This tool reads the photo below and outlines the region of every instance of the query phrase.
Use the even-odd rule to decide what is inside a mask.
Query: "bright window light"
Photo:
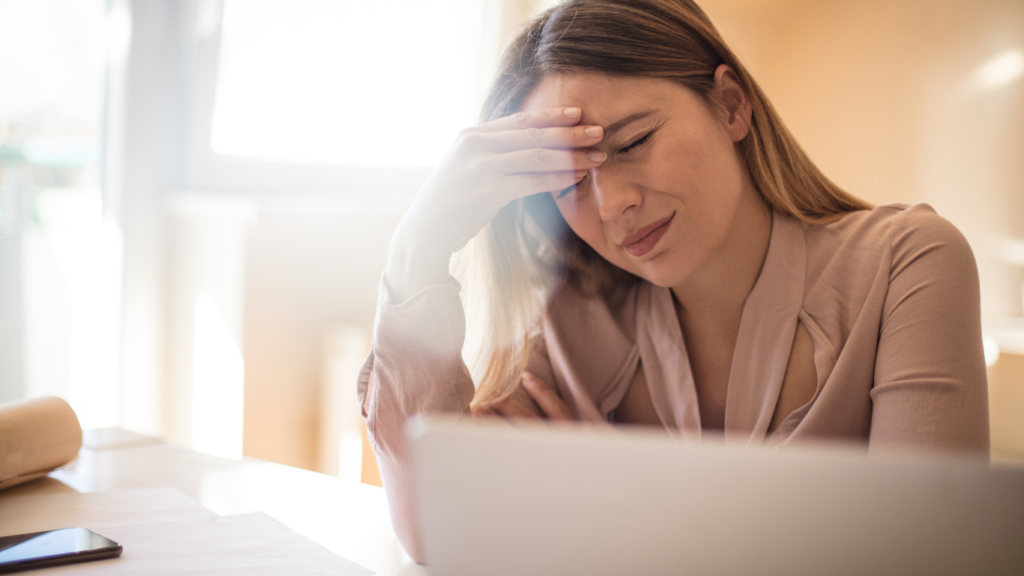
[[[997,88],[1009,84],[1014,81],[1024,73],[1024,51],[1017,49],[1012,49],[1003,52],[990,59],[975,71],[973,78],[974,89],[980,91]]]
[[[999,358],[1001,351],[998,342],[993,338],[989,336],[983,336],[983,348],[986,367],[990,367],[995,365]]]
[[[241,349],[223,313],[212,295],[204,293],[198,296],[195,307],[193,344],[192,435],[192,445],[198,451],[226,458],[241,458],[243,445],[244,363]]]
[[[221,51],[211,142],[214,153],[318,164],[432,165],[441,158],[460,129],[475,124],[481,103],[483,68],[492,64],[483,31],[485,0],[390,0],[386,2],[358,0],[225,0],[222,24]]]

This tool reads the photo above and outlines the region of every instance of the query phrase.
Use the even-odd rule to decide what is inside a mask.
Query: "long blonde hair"
[[[751,75],[724,42],[706,14],[691,0],[572,0],[551,9],[532,21],[507,48],[482,113],[482,122],[516,113],[536,86],[550,75],[588,71],[627,77],[644,77],[670,80],[687,88],[709,103],[716,67],[725,63],[735,71],[753,106],[750,133],[737,145],[756,187],[769,207],[807,223],[825,222],[849,211],[870,208],[869,204],[845,192],[823,175],[802,150]],[[505,207],[454,260],[453,270],[464,286],[463,299],[469,321],[464,356],[478,386],[474,406],[491,404],[508,396],[517,386],[538,333],[538,320],[550,294],[562,281],[587,296],[601,296],[640,279],[610,264],[569,230],[548,193],[516,201]]]

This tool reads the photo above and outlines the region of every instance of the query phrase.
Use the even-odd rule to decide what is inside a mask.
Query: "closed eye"
[[[617,151],[620,153],[627,153],[645,144],[649,140],[653,133],[653,130],[647,133],[630,144]]]

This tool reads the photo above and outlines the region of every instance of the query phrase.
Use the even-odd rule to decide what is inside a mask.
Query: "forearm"
[[[468,413],[475,389],[461,356],[466,324],[457,284],[447,272],[451,256],[486,226],[503,207],[518,199],[575,185],[605,159],[583,149],[601,142],[603,133],[599,126],[577,126],[583,114],[579,108],[555,108],[515,114],[463,131],[416,196],[393,236],[380,302],[371,353],[360,376],[359,392],[371,442],[381,464],[382,477],[391,505],[396,530],[410,554],[418,558],[413,511],[411,477],[403,427],[406,419],[415,413]]]
[[[461,359],[465,323],[456,283],[448,277],[446,283],[429,286],[405,301],[390,300],[384,285],[370,355],[363,368],[358,384],[360,399],[371,443],[379,462],[383,484],[388,496],[396,533],[411,556],[419,560],[410,458],[406,445],[404,425],[409,416],[419,413],[441,413],[466,414],[474,393],[472,381]]]
[[[429,286],[447,284],[451,282],[448,266],[453,253],[428,232],[407,216],[396,230],[390,245],[386,273],[387,282],[381,285],[382,294],[386,294],[388,299],[395,302],[405,302]]]

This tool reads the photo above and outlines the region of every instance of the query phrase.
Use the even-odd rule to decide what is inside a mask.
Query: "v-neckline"
[[[725,412],[725,436],[727,440],[759,442],[765,437],[780,393],[804,296],[806,249],[803,229],[799,221],[773,211],[772,227],[767,254],[760,274],[744,305],[729,375]],[[654,407],[666,428],[678,431],[686,438],[701,438],[701,425],[697,394],[685,341],[676,314],[670,289],[647,285],[638,298],[637,346]]]

